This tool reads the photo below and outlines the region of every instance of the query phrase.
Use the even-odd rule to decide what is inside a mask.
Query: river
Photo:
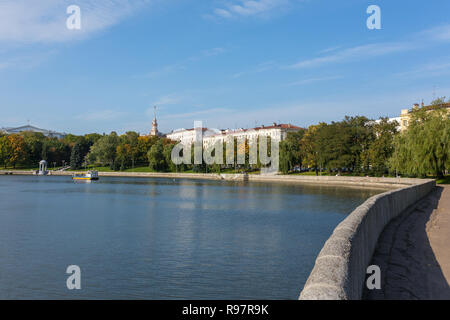
[[[69,176],[40,177],[32,176],[0,176],[0,299],[296,299],[313,267],[316,256],[336,225],[369,197],[382,191],[376,190],[282,183],[236,182],[178,179],[104,177],[94,182],[73,182]],[[81,268],[81,290],[68,290],[66,269],[71,264]]]

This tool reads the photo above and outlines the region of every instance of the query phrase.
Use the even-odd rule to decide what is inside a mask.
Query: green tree
[[[394,152],[390,162],[391,169],[403,174],[415,176],[424,176],[432,174],[440,178],[445,174],[446,169],[448,169],[450,158],[450,114],[444,109],[440,109],[429,111],[419,109],[412,113],[407,130],[398,135],[394,141]]]
[[[280,171],[285,174],[292,170],[294,166],[303,164],[302,163],[301,141],[304,135],[306,130],[302,129],[296,132],[289,132],[285,140],[281,141],[279,146],[280,160]]]
[[[371,128],[374,134],[374,139],[366,150],[362,150],[362,162],[367,171],[379,176],[388,172],[389,162],[394,150],[394,138],[397,133],[397,126],[399,125],[397,121],[389,122],[387,118],[380,118],[380,121],[371,126]]]
[[[182,171],[184,170],[184,166],[183,164],[178,166],[178,169],[176,166],[173,162],[171,158],[171,154],[175,144],[171,143],[167,143],[169,144],[164,145],[163,150],[163,154],[166,165],[165,165],[167,170],[173,172],[177,171],[178,170]]]
[[[325,142],[321,133],[328,125],[325,123],[320,123],[317,125],[313,125],[309,126],[305,133],[300,141],[301,156],[303,160],[303,165],[309,168],[314,168],[317,176],[319,172],[319,169],[323,167],[325,163],[324,152],[324,148]]]
[[[102,136],[101,138],[97,140],[91,148],[89,153],[88,158],[91,162],[99,163],[103,165],[108,165],[111,170],[117,170],[118,166],[116,162],[117,150],[117,146],[119,145],[120,141],[119,137],[115,132],[111,132],[111,134]]]
[[[164,171],[167,169],[167,165],[164,156],[163,151],[164,149],[163,144],[161,140],[160,140],[152,146],[148,152],[147,156],[148,156],[149,165],[150,169],[154,170],[155,171]]]
[[[48,139],[42,133],[32,132],[24,132],[20,134],[23,136],[26,147],[27,156],[26,163],[30,164],[35,165],[42,159],[41,154],[42,156],[42,150],[44,142]]]
[[[78,142],[79,143],[76,143],[72,149],[70,159],[70,165],[71,169],[76,170],[81,168],[83,164],[84,156],[83,157],[82,143]]]
[[[5,170],[10,160],[10,155],[12,152],[12,150],[10,142],[8,138],[8,136],[1,136],[0,139],[0,164],[4,166]]]

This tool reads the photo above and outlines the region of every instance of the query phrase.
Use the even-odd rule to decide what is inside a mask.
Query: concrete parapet
[[[435,187],[435,180],[426,180],[408,179],[415,184],[373,196],[357,208],[343,221],[337,226],[317,257],[314,267],[300,295],[299,300],[353,300],[362,299],[363,287],[366,276],[366,270],[370,262],[379,237],[384,228],[392,219],[424,197]]]

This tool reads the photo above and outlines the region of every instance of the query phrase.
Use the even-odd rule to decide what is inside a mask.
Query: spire
[[[156,104],[154,107],[154,118],[152,122],[152,128],[150,134],[151,136],[155,136],[159,135],[157,127],[156,110]]]

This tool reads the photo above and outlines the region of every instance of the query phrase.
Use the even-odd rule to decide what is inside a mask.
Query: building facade
[[[67,134],[45,129],[38,128],[30,125],[24,125],[26,126],[1,128],[0,131],[7,134],[15,134],[23,132],[36,132],[41,133],[48,137],[52,137],[51,138],[55,137],[59,139],[63,139]]]
[[[219,140],[223,142],[232,137],[233,138],[251,140],[261,136],[265,136],[275,140],[282,141],[284,140],[289,132],[295,132],[301,129],[300,127],[289,124],[280,124],[274,123],[270,126],[262,126],[249,129],[238,129],[232,130],[228,129],[224,130],[215,130],[206,128],[202,128],[202,135],[203,145],[206,147],[215,143]],[[196,138],[196,133],[195,129],[179,129],[167,134],[166,137],[172,140],[181,142],[185,144],[189,144],[194,142]]]
[[[439,109],[445,109],[449,114],[450,112],[450,103],[445,103],[440,105],[436,105],[424,106],[423,103],[421,108],[418,104],[414,104],[412,108],[413,109],[403,109],[401,110],[400,121],[400,131],[406,130],[409,124],[410,119],[412,114],[416,111],[420,110],[424,110],[428,112]]]

